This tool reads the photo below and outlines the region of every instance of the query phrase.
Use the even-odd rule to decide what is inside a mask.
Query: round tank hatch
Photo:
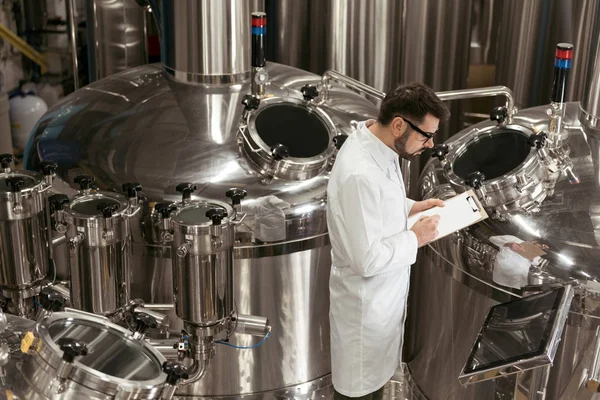
[[[530,153],[531,147],[528,143],[528,136],[522,132],[510,129],[502,129],[489,136],[484,136],[468,144],[463,152],[458,155],[452,164],[452,168],[455,174],[464,181],[471,172],[480,171],[485,175],[485,179],[489,180],[497,178],[507,174],[519,167],[526,159]]]
[[[243,153],[256,168],[258,173],[265,179],[262,183],[269,183],[273,178],[288,180],[303,180],[312,178],[324,172],[335,149],[332,138],[336,135],[336,128],[329,115],[317,104],[292,97],[272,97],[260,101],[260,105],[245,112],[238,133],[238,137]]]
[[[67,210],[68,213],[81,218],[102,217],[103,215],[102,209],[108,207],[112,207],[114,216],[120,215],[127,210],[128,204],[125,198],[119,199],[115,193],[115,197],[101,193],[94,193],[92,194],[82,195],[73,199],[73,200]]]
[[[315,157],[327,150],[330,144],[330,137],[328,128],[323,120],[308,108],[293,104],[280,103],[267,107],[260,111],[256,118],[256,130],[261,139],[270,147],[281,144],[287,147],[290,157],[303,158]]]
[[[207,203],[202,203],[200,204],[192,204],[184,207],[174,212],[171,218],[175,222],[182,225],[207,225],[212,224],[211,220],[205,214],[211,209],[217,208],[222,209],[229,215],[228,209],[220,205]]]
[[[8,180],[12,178],[18,178],[23,181],[22,185],[20,187],[22,192],[28,190],[26,189],[31,189],[40,183],[41,181],[31,176],[27,175],[23,173],[16,172],[12,172],[7,174],[3,174],[0,178],[0,192],[12,192],[12,188]]]

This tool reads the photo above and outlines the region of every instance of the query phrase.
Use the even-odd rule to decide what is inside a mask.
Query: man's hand
[[[417,238],[418,242],[418,248],[430,242],[436,238],[439,233],[437,230],[439,223],[440,216],[438,214],[428,217],[422,217],[413,225],[411,229],[415,234]]]
[[[440,207],[444,207],[445,205],[443,201],[439,199],[429,199],[427,200],[415,202],[409,213],[409,216],[413,215],[420,212],[424,211],[437,206]]]

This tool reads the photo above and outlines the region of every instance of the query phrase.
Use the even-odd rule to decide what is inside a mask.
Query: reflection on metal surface
[[[146,37],[146,11],[140,6],[136,0],[86,0],[87,29],[89,53],[89,67],[90,83],[124,70],[146,64],[148,61]],[[73,70],[77,71],[76,63]],[[75,0],[69,0],[70,4]],[[80,88],[76,84],[75,89]]]
[[[556,290],[526,297],[492,307],[485,321],[459,378],[463,385],[472,384],[491,379],[495,379],[511,374],[551,365],[554,359],[574,293],[571,285]]]

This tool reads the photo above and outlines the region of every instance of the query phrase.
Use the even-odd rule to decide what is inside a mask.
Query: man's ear
[[[396,139],[397,139],[404,134],[407,128],[407,124],[402,117],[395,117],[392,121],[390,125],[392,129],[391,130],[395,140]]]

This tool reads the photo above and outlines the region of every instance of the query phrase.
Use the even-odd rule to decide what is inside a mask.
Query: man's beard
[[[406,145],[410,136],[410,132],[405,132],[404,134],[394,141],[394,147],[396,151],[400,157],[409,161],[415,161],[419,156],[424,149],[423,148],[413,153],[408,153],[406,149]]]

